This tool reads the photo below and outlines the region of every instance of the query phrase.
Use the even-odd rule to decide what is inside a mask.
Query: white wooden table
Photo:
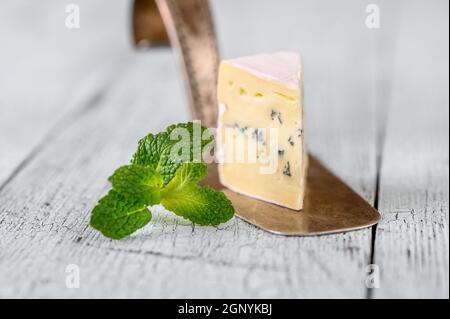
[[[107,177],[117,167],[128,162],[138,139],[149,132],[156,132],[173,123],[189,119],[181,77],[171,50],[166,47],[139,53],[132,48],[129,27],[131,1],[75,0],[81,10],[81,29],[71,30],[64,27],[66,1],[48,0],[5,0],[0,2],[0,297],[211,297],[374,298],[397,297],[449,298],[449,101],[448,0],[424,1],[374,0],[381,12],[381,29],[368,29],[365,24],[367,1],[300,0],[296,1],[244,0],[211,0],[223,57],[229,57],[283,49],[301,51],[305,64],[306,102],[310,150],[382,213],[382,220],[377,227],[342,234],[314,237],[286,237],[269,234],[236,218],[221,227],[197,227],[158,208],[154,209],[155,218],[147,227],[121,242],[108,240],[88,226],[91,209],[108,188]],[[380,274],[380,287],[374,290],[366,286],[368,264],[376,264]],[[66,280],[73,263],[80,269],[80,288],[66,288]]]

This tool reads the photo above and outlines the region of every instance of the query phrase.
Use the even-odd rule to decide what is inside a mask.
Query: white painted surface
[[[383,149],[380,188],[380,211],[384,217],[377,230],[375,250],[376,254],[375,262],[379,264],[382,275],[381,288],[374,293],[375,297],[430,298],[449,297],[449,134],[449,91],[448,2],[436,2],[415,1],[410,3],[399,19],[398,37],[390,81],[391,87],[386,124],[385,141]]]
[[[0,28],[0,185],[4,185],[0,193],[0,297],[346,297],[363,298],[367,296],[365,267],[371,262],[371,229],[320,237],[285,237],[268,234],[238,219],[216,228],[195,226],[158,208],[150,225],[127,239],[113,243],[88,227],[89,212],[108,187],[106,179],[115,168],[129,160],[139,137],[189,117],[180,76],[169,50],[159,49],[148,52],[133,52],[128,34],[130,1],[81,1],[81,30],[64,29],[64,7],[56,1],[47,0],[34,4],[24,1],[3,1],[0,5],[0,19],[7,27]],[[382,272],[381,288],[372,293],[376,297],[448,297],[448,27],[448,4],[444,1],[381,1],[381,30],[366,29],[365,3],[360,1],[281,1],[283,6],[267,0],[228,1],[212,1],[223,55],[229,57],[281,50],[298,50],[304,56],[307,117],[311,150],[369,202],[374,203],[378,170],[377,161],[381,157],[379,204],[383,217],[375,239],[375,260]],[[80,265],[80,289],[68,289],[65,285],[65,269],[68,264]]]

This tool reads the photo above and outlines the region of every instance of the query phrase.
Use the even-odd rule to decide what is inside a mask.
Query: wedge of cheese
[[[219,162],[219,177],[223,185],[236,192],[296,210],[302,210],[306,179],[307,158],[303,109],[303,91],[301,59],[299,54],[288,52],[278,52],[271,54],[263,54],[222,61],[219,69],[218,90],[219,113],[218,126],[217,151]]]

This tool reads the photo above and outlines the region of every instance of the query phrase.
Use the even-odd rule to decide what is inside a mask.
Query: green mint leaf
[[[199,163],[188,163],[180,166],[176,172],[174,177],[165,188],[161,189],[161,203],[166,209],[199,225],[218,225],[227,221],[233,217],[234,213],[234,209],[229,199],[221,192],[216,191],[207,186],[201,187],[195,184],[200,180],[207,175],[207,168],[205,164]]]
[[[166,195],[171,192],[176,192],[181,189],[185,187],[186,185],[191,183],[195,184],[200,181],[207,176],[207,165],[203,163],[183,163],[178,169],[174,177],[168,185],[164,188],[162,192]]]
[[[150,134],[139,141],[138,148],[132,159],[131,164],[117,169],[109,179],[113,188],[106,196],[102,198],[93,210],[90,223],[92,227],[100,231],[107,237],[114,239],[124,238],[147,224],[153,217],[147,207],[161,203],[166,209],[199,225],[217,225],[227,221],[233,217],[234,209],[231,203],[222,192],[218,192],[209,187],[201,187],[196,184],[207,175],[207,166],[203,162],[202,155],[212,143],[213,139],[199,123],[182,123],[168,127],[165,131],[155,135]]]
[[[150,212],[145,205],[138,201],[127,198],[112,189],[106,196],[102,198],[94,209],[91,218],[90,225],[101,232],[107,237],[114,239],[121,239],[131,234],[140,228],[144,226],[151,220],[152,216]]]
[[[160,203],[160,189],[163,183],[163,177],[150,166],[132,165],[128,165],[117,169],[113,175],[109,179],[113,187],[113,189],[125,197],[136,200],[148,206],[156,205]]]
[[[175,175],[176,171],[183,163],[190,162],[202,162],[201,156],[213,140],[212,135],[205,139],[201,138],[205,135],[206,128],[197,123],[188,122],[170,126],[163,132],[155,135],[149,134],[138,142],[138,149],[134,155],[131,163],[134,164],[152,167],[163,176],[164,185],[168,184]]]

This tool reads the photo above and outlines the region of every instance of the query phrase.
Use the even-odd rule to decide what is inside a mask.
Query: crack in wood
[[[167,259],[173,259],[185,261],[200,261],[212,265],[226,267],[231,268],[235,267],[247,270],[252,270],[256,269],[268,271],[283,271],[284,269],[279,267],[273,266],[252,264],[248,265],[240,263],[229,262],[222,260],[212,260],[207,258],[203,258],[202,254],[196,255],[184,255],[167,254],[163,252],[159,251],[146,250],[140,249],[120,249],[112,247],[108,247],[106,248],[101,248],[107,251],[124,253],[138,255],[148,255],[166,258]],[[88,246],[100,248],[99,246],[93,245],[90,243],[85,244]]]

